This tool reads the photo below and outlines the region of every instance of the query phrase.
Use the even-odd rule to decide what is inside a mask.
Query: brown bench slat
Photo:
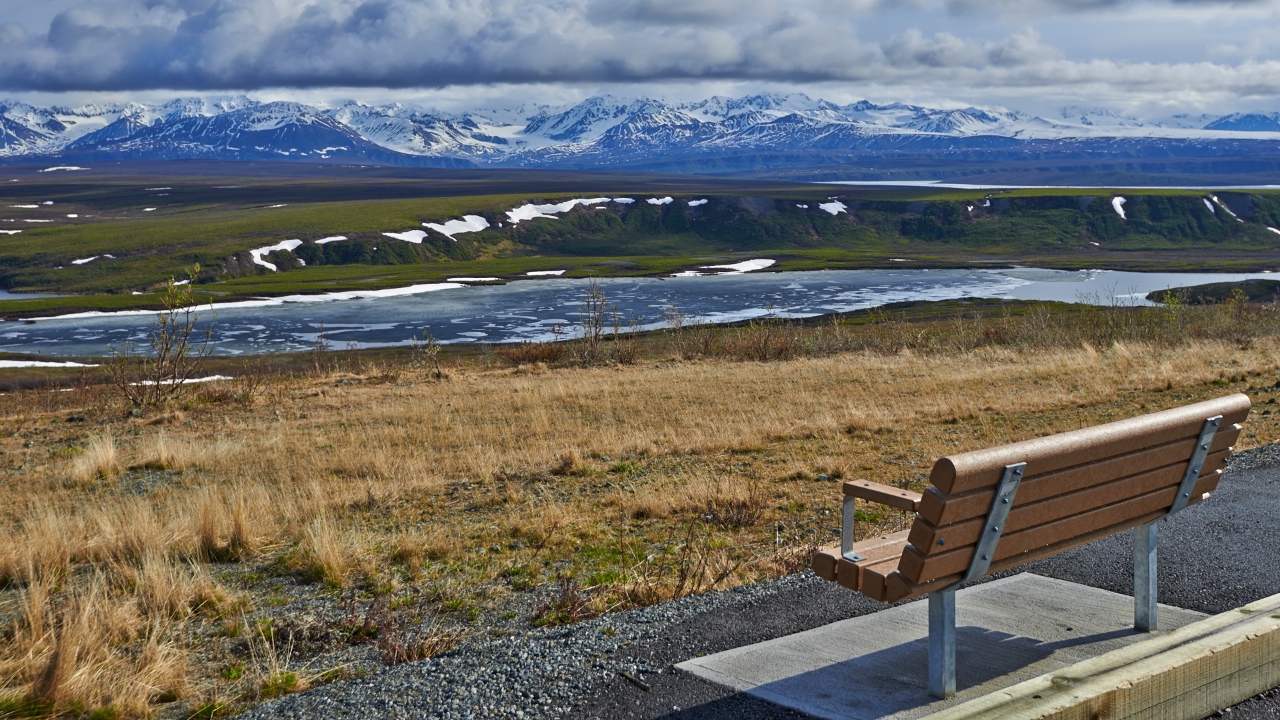
[[[868,566],[884,562],[896,563],[907,544],[907,535],[909,531],[904,530],[884,537],[879,537],[863,541],[854,545],[854,552],[865,558],[855,563],[838,556],[837,548],[836,582],[852,589],[861,590],[863,582],[863,569]]]
[[[1042,501],[1024,504],[1018,496],[1002,530],[1006,535],[1117,503],[1167,487],[1179,486],[1187,468],[1186,460],[1167,466],[1051,498]],[[987,522],[986,514],[968,520],[938,527],[920,517],[912,526],[910,543],[925,556],[940,554],[977,543]],[[1229,453],[1223,451],[1206,463],[1211,468],[1200,475],[1202,479],[1218,471],[1225,463]]]
[[[853,551],[871,560],[884,559],[890,557],[897,558],[906,544],[909,529],[889,535],[865,539],[854,544]],[[811,565],[816,575],[835,582],[838,576],[838,564],[842,559],[840,545],[815,550]]]
[[[1164,466],[1178,460],[1185,462],[1191,458],[1197,438],[1189,437],[1168,444],[1032,477],[1024,477],[1017,492],[1016,501],[1019,506],[1093,486],[1112,478],[1135,475]],[[985,517],[991,507],[995,491],[993,486],[949,496],[932,487],[923,493],[918,510],[921,517],[938,527],[976,517]],[[1208,471],[1222,467],[1242,429],[1239,424],[1224,427],[1215,436],[1203,470]]]
[[[948,495],[996,485],[1005,465],[1027,462],[1026,478],[1074,466],[1096,459],[1130,453],[1150,447],[1197,435],[1207,418],[1222,414],[1225,425],[1245,421],[1250,408],[1249,396],[1238,394],[1134,418],[983,450],[974,451],[940,459],[934,466],[930,477],[932,485]]]
[[[1132,518],[1155,512],[1167,512],[1176,498],[1177,486],[1166,486],[1157,491],[1121,502],[1017,532],[1002,535],[995,551],[994,561],[1018,555],[1102,528],[1125,523]],[[916,584],[947,575],[964,572],[971,563],[975,550],[974,545],[927,557],[911,546],[906,546],[898,569],[908,581]],[[1192,494],[1194,499],[1217,488],[1218,473],[1198,479]]]
[[[1012,557],[993,562],[987,573],[992,574],[1078,547],[1159,519],[1168,513],[1164,510],[1159,510],[1108,527]],[[962,579],[964,572],[959,572],[924,583],[912,584],[900,573],[895,572],[886,578],[886,589],[883,601],[893,603],[922,596],[935,590],[940,590]],[[1193,505],[1208,499],[1209,495],[1192,495],[1189,505]]]
[[[836,581],[837,564],[840,559],[840,550],[838,546],[834,548],[823,548],[814,552],[811,558],[811,568],[815,574],[824,579],[830,581]]]
[[[859,591],[871,598],[883,602],[887,601],[888,593],[887,578],[898,573],[895,572],[899,559],[895,557],[864,566],[859,569],[860,586]]]
[[[845,495],[854,497],[881,504],[910,512],[914,512],[922,494],[864,480],[859,480],[844,483],[843,490]]]

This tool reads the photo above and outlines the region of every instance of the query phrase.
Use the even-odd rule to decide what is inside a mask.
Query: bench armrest
[[[865,480],[857,480],[844,483],[843,490],[845,495],[885,505],[910,512],[916,511],[922,498],[921,494]]]

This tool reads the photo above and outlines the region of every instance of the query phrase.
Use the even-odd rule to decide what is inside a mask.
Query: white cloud
[[[132,98],[153,90],[264,90],[278,96],[332,94],[332,88],[404,89],[458,101],[480,95],[572,101],[608,85],[703,95],[692,87],[777,86],[815,88],[818,95],[868,96],[882,91],[902,100],[952,99],[957,103],[1031,105],[1067,100],[1095,104],[1231,104],[1227,110],[1271,102],[1280,91],[1280,48],[1269,40],[1280,14],[1280,0],[814,0],[804,3],[740,0],[50,0],[37,4],[0,0],[0,69],[0,89],[39,92],[116,92]]]

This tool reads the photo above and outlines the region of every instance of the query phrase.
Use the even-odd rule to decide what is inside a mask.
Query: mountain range
[[[512,167],[582,169],[632,168],[681,172],[759,172],[790,168],[842,167],[860,175],[945,166],[960,174],[965,163],[1031,161],[1059,162],[1109,158],[1201,167],[1215,158],[1236,158],[1226,171],[1267,171],[1280,168],[1280,114],[1175,115],[1152,122],[1096,108],[1068,107],[1053,117],[973,107],[947,109],[863,101],[842,105],[797,94],[764,94],[733,98],[718,96],[695,102],[597,96],[568,107],[528,106],[449,113],[402,104],[376,105],[349,102],[325,109],[292,102],[261,102],[242,96],[179,98],[166,103],[38,107],[18,101],[0,101],[0,163],[191,160],[340,162],[433,167]]]

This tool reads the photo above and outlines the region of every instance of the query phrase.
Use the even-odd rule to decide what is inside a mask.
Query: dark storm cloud
[[[64,91],[171,89],[185,90],[352,87],[424,88],[493,83],[627,83],[692,79],[803,82],[951,83],[978,87],[1032,87],[1045,84],[1143,87],[1149,92],[1184,88],[1189,78],[1255,92],[1278,84],[1275,63],[1245,59],[1237,65],[1075,58],[1036,33],[1033,22],[1019,20],[1030,10],[1071,19],[1092,16],[1091,12],[1140,7],[1157,21],[1163,13],[1276,8],[1276,0],[815,0],[783,3],[767,0],[47,0],[64,6],[43,26],[0,23],[0,89]],[[991,30],[982,23],[937,23],[952,14],[982,10],[1015,19],[1013,24]]]

